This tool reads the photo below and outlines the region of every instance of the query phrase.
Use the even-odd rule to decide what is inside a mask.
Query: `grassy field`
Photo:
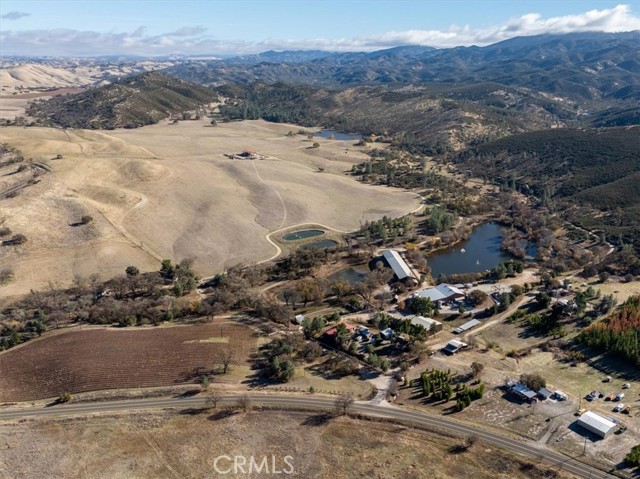
[[[361,221],[405,214],[417,208],[420,203],[415,194],[395,189],[360,184],[345,174],[353,164],[363,162],[367,156],[350,142],[317,138],[321,148],[309,148],[311,142],[304,136],[285,137],[289,130],[298,131],[296,126],[254,121],[227,123],[214,128],[204,120],[170,125],[166,123],[133,130],[100,131],[10,127],[0,130],[0,140],[22,150],[25,157],[46,163],[54,170],[15,198],[3,200],[2,214],[12,231],[26,235],[29,242],[19,247],[0,248],[0,267],[14,269],[16,282],[2,288],[4,295],[14,295],[45,287],[51,282],[67,285],[74,276],[99,273],[106,277],[121,274],[127,265],[134,264],[144,270],[157,269],[160,259],[194,258],[196,271],[205,277],[234,264],[268,259],[279,251],[266,238],[269,233],[300,224],[316,223],[341,231],[357,230]],[[267,156],[264,160],[230,160],[222,155],[251,149]],[[74,226],[85,213],[94,217],[90,225]],[[65,158],[53,160],[59,154]]]
[[[221,347],[229,348],[232,352],[232,371],[236,369],[235,374],[213,376],[212,381],[236,381],[239,373],[243,379],[249,371],[248,358],[256,350],[257,338],[247,326],[222,321],[210,324],[156,328],[119,329],[91,328],[51,334],[0,354],[0,401],[23,401],[54,397],[64,392],[75,393],[94,390],[160,386],[167,386],[198,381],[202,372],[211,370],[220,363],[218,355]]]
[[[454,452],[463,440],[408,429],[391,424],[375,423],[342,418],[330,420],[301,413],[257,412],[227,415],[214,411],[191,415],[173,412],[104,416],[78,419],[38,420],[0,424],[0,432],[3,442],[0,452],[0,478],[33,479],[54,477],[77,478],[84,477],[117,479],[142,478],[273,477],[273,474],[229,474],[222,476],[215,473],[214,462],[217,456],[253,456],[259,460],[264,456],[274,456],[281,470],[284,466],[282,457],[292,455],[293,473],[282,477],[313,479],[336,478],[346,479],[366,477],[391,479],[472,477],[476,478],[513,479],[542,477],[547,467],[480,443],[465,452]],[[559,473],[558,478],[574,477]]]

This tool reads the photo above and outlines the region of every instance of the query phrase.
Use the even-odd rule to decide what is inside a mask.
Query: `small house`
[[[356,328],[356,326],[351,324],[343,323],[341,323],[337,326],[335,326],[329,329],[325,332],[325,335],[330,336],[335,336],[338,330],[338,326],[342,325],[343,326],[347,329],[347,331],[353,332]]]
[[[431,318],[426,317],[417,315],[418,316],[413,316],[409,317],[411,324],[423,326],[427,331],[437,332],[441,331],[443,327],[442,323]]]
[[[299,314],[295,316],[294,320],[298,325],[302,325],[305,319],[305,316],[301,314]]]
[[[380,330],[380,335],[384,340],[388,340],[392,338],[394,334],[394,332],[391,328],[387,328],[381,331]]]

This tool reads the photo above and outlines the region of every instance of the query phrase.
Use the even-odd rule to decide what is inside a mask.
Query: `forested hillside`
[[[211,89],[166,76],[156,72],[153,72],[127,78],[110,85],[91,89],[75,95],[57,96],[43,103],[34,103],[28,113],[45,122],[49,122],[63,127],[108,129],[121,127],[132,128],[156,123],[172,114],[195,109],[202,105],[216,100],[217,96]]]
[[[533,132],[515,135],[484,144],[459,154],[455,159],[459,166],[487,179],[498,179],[515,186],[525,193],[532,193],[544,200],[561,201],[565,207],[580,205],[596,208],[601,214],[582,214],[571,217],[590,229],[604,229],[610,237],[616,240],[620,237],[626,242],[634,243],[640,252],[640,126],[621,128],[595,129],[557,129]]]
[[[582,332],[578,338],[579,341],[594,349],[612,354],[640,367],[640,296],[635,296],[630,298],[604,322],[592,325]]]
[[[559,102],[523,89],[515,89],[492,83],[450,85],[434,84],[396,88],[384,87],[363,87],[340,90],[277,83],[272,85],[260,84],[243,86],[229,85],[218,88],[220,95],[231,99],[221,109],[221,114],[228,119],[252,119],[263,118],[269,121],[298,123],[307,126],[325,125],[339,130],[385,136],[398,146],[428,154],[438,154],[478,144],[510,134],[562,125],[575,119],[575,112]]]

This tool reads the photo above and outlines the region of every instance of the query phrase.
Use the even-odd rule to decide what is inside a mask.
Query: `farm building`
[[[435,302],[446,302],[466,296],[463,291],[453,286],[444,283],[435,287],[415,292],[414,297],[428,298]]]
[[[398,280],[409,280],[417,283],[417,279],[409,266],[406,262],[400,255],[397,251],[391,250],[386,250],[382,253],[384,258],[393,271]]]
[[[444,353],[450,354],[454,354],[461,350],[462,349],[468,346],[467,344],[460,341],[454,340],[452,340],[447,343],[447,345],[442,349]]]
[[[416,325],[420,325],[424,327],[428,331],[438,332],[442,330],[443,326],[444,325],[440,322],[433,319],[421,316],[412,316],[409,317],[411,324]]]
[[[480,320],[474,319],[452,330],[453,334],[459,334],[464,332],[480,324]]]
[[[542,400],[544,400],[548,399],[553,396],[554,393],[551,391],[543,387],[539,390],[537,392],[538,397]]]
[[[591,411],[587,411],[580,416],[577,421],[577,424],[583,428],[597,435],[602,438],[606,438],[616,427],[615,423]]]
[[[518,397],[524,401],[529,402],[533,401],[536,397],[536,392],[535,392],[524,385],[519,383],[513,385],[511,389]]]

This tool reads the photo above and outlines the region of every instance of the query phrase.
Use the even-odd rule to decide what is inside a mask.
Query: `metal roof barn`
[[[399,253],[393,250],[385,250],[383,253],[384,258],[392,269],[397,278],[400,280],[407,278],[416,278],[407,264],[402,258]]]
[[[616,425],[615,423],[591,411],[587,411],[580,416],[577,421],[578,425],[602,438],[606,437],[615,429]]]
[[[480,324],[480,320],[474,319],[452,330],[453,333],[458,334],[466,331]]]

